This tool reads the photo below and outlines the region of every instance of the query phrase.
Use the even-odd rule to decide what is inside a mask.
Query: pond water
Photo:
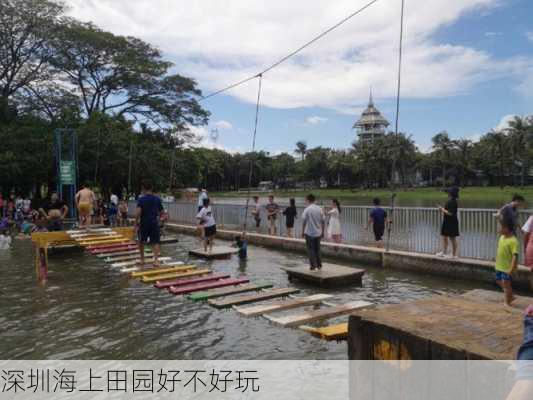
[[[246,318],[231,310],[223,311],[217,310],[204,303],[195,303],[133,280],[107,266],[97,258],[78,251],[62,251],[50,256],[50,278],[44,287],[39,285],[35,281],[31,244],[28,240],[16,240],[11,250],[0,252],[1,299],[0,316],[0,355],[2,359],[347,359],[347,343],[325,342],[297,329],[280,328],[263,318]],[[361,287],[323,290],[302,284],[294,284],[305,295],[323,292],[335,295],[331,302],[342,303],[354,300],[367,300],[379,304],[406,301],[444,293],[460,293],[480,286],[465,282],[368,268]],[[253,281],[272,281],[276,287],[290,286],[285,273],[278,267],[300,265],[306,262],[302,255],[274,251],[259,247],[249,246],[249,260],[243,263],[236,258],[206,263],[219,272],[227,272],[234,276],[246,275]],[[180,243],[163,246],[162,254],[186,261],[188,249],[199,245],[195,238],[180,235]]]

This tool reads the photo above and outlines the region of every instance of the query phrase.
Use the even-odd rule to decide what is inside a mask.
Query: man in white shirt
[[[216,222],[214,218],[213,212],[210,206],[210,201],[207,197],[203,202],[202,209],[198,213],[196,217],[198,224],[198,228],[202,229],[202,234],[204,242],[204,249],[207,254],[211,253],[213,246],[216,233]]]
[[[209,198],[208,197],[207,190],[203,188],[201,188],[199,192],[198,201],[198,211],[199,213],[202,209],[204,204],[204,200]]]
[[[313,194],[309,194],[306,198],[307,207],[305,209],[302,214],[302,235],[305,239],[307,248],[311,272],[316,269],[320,270],[322,267],[320,252],[320,241],[324,234],[325,222],[324,215],[321,207],[317,206],[315,203],[315,197]]]

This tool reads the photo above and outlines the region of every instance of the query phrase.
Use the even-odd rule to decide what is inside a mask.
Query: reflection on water
[[[219,311],[205,304],[193,302],[129,279],[105,265],[96,258],[79,252],[65,252],[50,257],[50,280],[44,288],[35,284],[30,241],[16,241],[12,250],[0,252],[1,295],[0,318],[0,354],[3,359],[262,359],[343,359],[347,356],[346,342],[330,343],[317,339],[302,331],[275,326],[263,318],[243,318],[234,311]],[[362,287],[351,287],[326,291],[297,283],[303,294],[326,292],[335,295],[332,301],[341,303],[362,298],[377,303],[392,303],[444,293],[458,293],[475,287],[462,282],[368,268]],[[239,262],[237,258],[210,263],[215,270],[238,276],[246,274],[252,281],[269,280],[279,287],[289,286],[286,274],[277,267],[300,265],[305,262],[303,256],[250,246],[248,262]],[[163,246],[163,254],[186,260],[187,249],[197,245],[196,239],[181,235],[179,244]]]

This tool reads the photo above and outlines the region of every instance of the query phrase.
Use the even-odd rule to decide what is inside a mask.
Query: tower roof
[[[390,125],[389,121],[383,117],[378,109],[374,105],[373,100],[372,91],[370,91],[369,102],[367,108],[363,112],[360,118],[353,126],[353,128],[362,128],[366,126],[376,125],[386,127]]]

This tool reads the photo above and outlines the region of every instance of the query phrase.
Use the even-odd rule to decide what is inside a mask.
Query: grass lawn
[[[524,196],[528,202],[530,207],[533,205],[533,187],[505,187],[503,190],[498,187],[474,187],[462,188],[460,192],[460,202],[471,206],[484,207],[497,207],[504,204],[509,201],[514,193],[518,193]],[[314,194],[322,201],[333,198],[337,198],[344,201],[351,201],[370,204],[373,197],[380,197],[385,204],[390,199],[391,193],[388,189],[367,190],[333,189],[314,189],[312,190],[277,190],[273,192],[275,196],[284,198],[291,197],[302,197],[311,192]],[[397,199],[399,204],[406,205],[419,205],[432,206],[437,203],[441,204],[447,199],[441,188],[430,187],[432,188],[402,189],[397,191]],[[246,197],[246,192],[221,192],[217,193],[210,193],[214,197],[225,198]],[[259,196],[266,197],[268,193],[266,191]]]

